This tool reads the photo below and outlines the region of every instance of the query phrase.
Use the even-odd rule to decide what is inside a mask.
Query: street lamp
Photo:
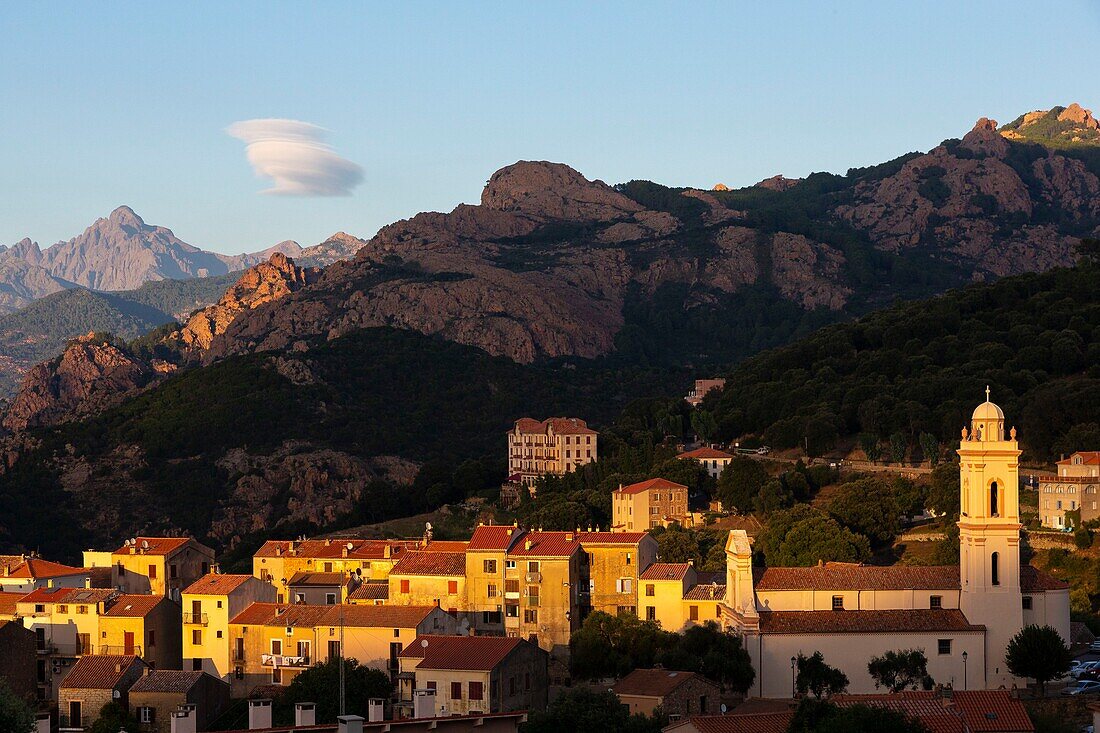
[[[963,667],[963,690],[965,691],[967,688],[967,677],[966,666],[968,655],[967,651],[963,651],[961,657],[962,655]]]
[[[795,673],[796,665],[796,657],[792,656],[790,660],[791,664],[792,682],[792,700],[796,695],[796,671]]]

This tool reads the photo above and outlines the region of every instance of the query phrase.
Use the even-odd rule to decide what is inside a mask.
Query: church
[[[1068,641],[1070,618],[1068,585],[1020,561],[1021,526],[1019,512],[1018,444],[1015,427],[1006,434],[1004,412],[990,400],[988,388],[985,401],[974,410],[969,428],[963,428],[958,450],[961,477],[960,565],[875,567],[846,563],[827,563],[812,567],[753,569],[750,537],[742,529],[731,532],[726,546],[727,573],[724,602],[718,605],[723,627],[741,634],[757,673],[750,695],[781,698],[793,695],[796,657],[820,651],[829,665],[840,669],[849,677],[851,694],[876,692],[866,664],[889,650],[922,649],[928,660],[928,672],[936,682],[962,690],[1008,688],[1026,684],[1007,670],[1004,657],[1008,642],[1024,625],[1051,625]]]

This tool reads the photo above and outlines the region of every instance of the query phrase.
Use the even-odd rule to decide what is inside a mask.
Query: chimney
[[[316,725],[316,718],[315,703],[311,702],[300,702],[295,704],[295,713],[294,718],[295,726],[311,726]]]
[[[266,729],[272,727],[272,703],[271,699],[253,699],[248,701],[248,730]]]
[[[419,719],[436,717],[436,689],[414,689],[414,712],[413,717]]]
[[[195,705],[182,705],[176,711],[171,712],[170,729],[170,733],[196,733],[197,729],[197,715]]]
[[[384,546],[384,558],[388,559],[391,558],[392,552],[391,544],[387,543]],[[360,721],[361,723],[361,718]]]
[[[51,729],[51,720],[49,712],[36,714],[35,733],[50,733]]]
[[[570,532],[567,532],[565,536],[565,540],[569,543],[573,542],[574,538],[574,533]]]
[[[344,715],[337,718],[338,724],[337,729],[337,733],[363,733],[363,728],[364,718],[356,715]]]
[[[368,722],[382,722],[384,719],[384,700],[380,698],[371,698],[368,702]]]
[[[525,550],[530,551],[532,547],[532,542],[529,538],[524,542]]]

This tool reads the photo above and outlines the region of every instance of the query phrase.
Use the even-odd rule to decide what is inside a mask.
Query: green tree
[[[316,702],[316,714],[318,723],[334,723],[339,713],[339,658],[331,658],[323,663],[315,664],[297,675],[287,687],[280,699],[276,713],[284,722],[291,722],[293,705],[297,702]],[[393,688],[389,677],[384,671],[361,665],[355,658],[345,658],[345,714],[360,715],[366,719],[368,702],[371,698],[389,699]]]
[[[718,496],[726,507],[745,513],[753,510],[753,501],[759,494],[760,490],[769,478],[768,472],[760,462],[744,456],[737,456],[731,460],[719,477],[717,492]]]
[[[796,690],[801,694],[811,694],[819,699],[844,692],[847,688],[849,681],[846,675],[841,671],[828,665],[820,652],[815,652],[809,657],[799,654],[796,661]]]
[[[868,538],[841,526],[836,520],[810,505],[800,504],[788,510],[777,512],[771,517],[766,528],[759,536],[758,544],[769,566],[812,566],[821,561],[855,562],[867,559],[871,553]]]
[[[658,555],[661,562],[674,563],[684,563],[690,561],[701,564],[700,548],[696,533],[681,527],[676,523],[666,528],[659,528],[651,531],[658,543]]]
[[[750,656],[742,644],[742,638],[733,633],[722,631],[714,621],[707,621],[704,625],[693,626],[678,638],[675,644],[658,655],[658,660],[665,669],[697,672],[727,688],[743,694],[752,686],[755,676]]]
[[[103,706],[98,717],[88,729],[89,733],[117,733],[121,730],[134,731],[138,730],[138,722],[126,709],[121,703],[113,701]]]
[[[857,731],[861,733],[928,733],[927,727],[920,721],[895,711],[879,707],[860,705],[838,706],[825,700],[808,698],[801,701],[788,728],[788,733],[851,733]]]
[[[836,493],[828,505],[828,513],[849,529],[867,537],[875,547],[882,547],[892,543],[900,528],[901,514],[895,492],[886,479],[879,477],[870,477],[848,482],[838,487]]]
[[[890,434],[890,444],[891,458],[894,463],[900,464],[904,462],[908,443],[906,435],[902,432],[898,431]]]
[[[896,651],[890,650],[880,657],[873,657],[868,664],[868,672],[875,681],[876,688],[885,686],[892,694],[908,689],[932,689],[934,682],[927,670],[927,658],[921,649],[908,649]]]
[[[753,507],[756,513],[766,516],[793,503],[793,495],[785,486],[781,479],[769,479],[762,487],[753,501]]]
[[[663,630],[654,622],[640,620],[635,614],[622,614],[613,616],[605,612],[596,611],[588,616],[581,627],[570,638],[570,667],[573,676],[580,679],[590,679],[623,675],[636,668],[648,668],[653,666],[659,653],[677,644],[677,635]]]
[[[1007,646],[1005,658],[1008,669],[1016,676],[1035,679],[1039,687],[1040,696],[1045,695],[1045,685],[1047,681],[1058,678],[1068,671],[1072,658],[1071,652],[1057,630],[1050,626],[1029,625],[1025,627],[1012,638]]]
[[[927,501],[928,508],[948,521],[954,521],[959,516],[961,491],[960,482],[960,473],[958,463],[944,463],[935,467],[931,473]]]
[[[859,442],[861,447],[868,459],[874,464],[881,456],[881,450],[878,436],[869,432],[859,433]]]
[[[931,466],[935,467],[939,461],[940,446],[937,437],[931,433],[923,432],[919,434],[919,442],[925,458],[929,461]]]
[[[692,430],[698,435],[699,439],[705,442],[713,438],[717,430],[717,423],[713,413],[707,410],[697,409],[691,413],[691,422]]]
[[[0,731],[11,731],[11,733],[30,733],[34,730],[35,721],[34,710],[27,702],[17,697],[3,678],[0,678]]]
[[[667,722],[667,718],[661,715],[647,716],[631,715],[615,694],[609,691],[594,691],[585,687],[575,687],[565,691],[556,698],[545,711],[531,713],[527,723],[522,726],[523,733],[559,733],[563,731],[600,731],[606,733],[659,733]]]

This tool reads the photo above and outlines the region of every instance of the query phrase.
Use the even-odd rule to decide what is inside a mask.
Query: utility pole
[[[344,659],[345,655],[344,642],[344,603],[341,601],[339,621],[340,625],[339,642],[340,646],[339,655],[339,715],[343,717],[346,713],[345,708],[345,666]]]

